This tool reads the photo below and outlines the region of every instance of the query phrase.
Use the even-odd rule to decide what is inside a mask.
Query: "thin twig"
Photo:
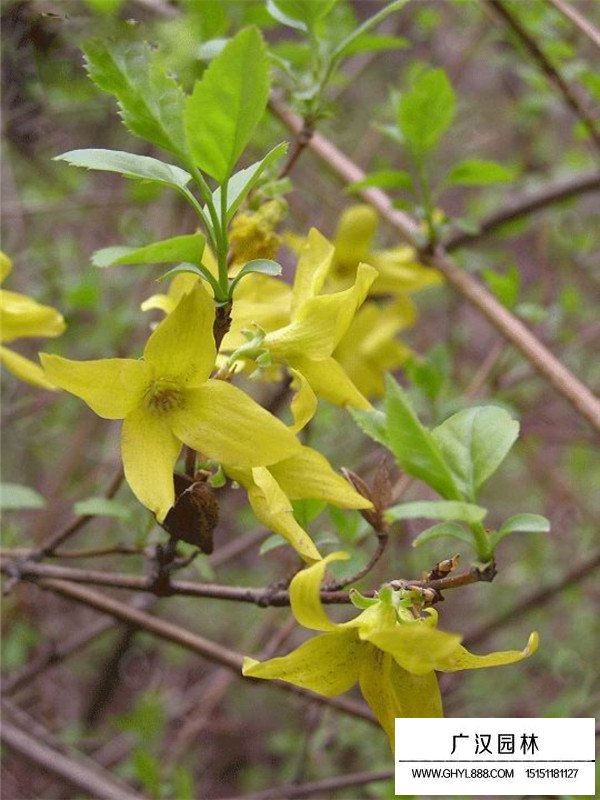
[[[557,10],[565,16],[585,35],[600,49],[600,31],[578,10],[566,0],[548,0]]]
[[[67,598],[109,614],[119,620],[133,624],[139,628],[157,637],[176,644],[207,659],[231,670],[241,677],[242,659],[241,655],[162,618],[137,610],[131,606],[104,595],[66,581],[44,579],[37,584],[40,588],[49,590]],[[293,685],[277,681],[269,681],[269,685],[273,685],[282,690],[331,707],[377,726],[376,718],[365,705],[344,697],[334,698],[325,697]]]
[[[110,774],[97,767],[91,769],[84,758],[76,759],[72,754],[68,756],[43,743],[11,723],[3,720],[0,736],[6,745],[43,769],[59,777],[78,791],[100,800],[140,800],[141,796],[121,782],[117,782]]]
[[[477,231],[473,232],[459,231],[444,242],[446,252],[451,252],[462,247],[477,243],[489,233],[508,223],[565,200],[600,190],[600,171],[595,173],[578,176],[549,186],[536,193],[508,202],[506,206],[491,214],[478,223]]]
[[[442,272],[448,283],[487,318],[492,325],[510,342],[517,347],[522,354],[543,377],[600,433],[600,402],[587,387],[550,352],[525,325],[501,304],[478,280],[458,266],[446,253],[442,247],[438,247],[434,255],[422,258]],[[359,191],[360,196],[375,208],[386,221],[407,241],[416,248],[419,243],[419,227],[409,215],[393,207],[390,198],[378,188],[368,188]],[[344,182],[350,183],[363,179],[366,174],[334,145],[320,134],[314,133],[309,146]],[[285,125],[293,131],[299,130],[303,121],[283,104],[278,101],[272,104],[273,110]]]
[[[191,596],[255,604],[261,607],[286,607],[290,605],[290,597],[288,589],[258,588],[202,583],[190,581],[171,581],[168,586],[157,592],[155,581],[150,577],[42,564],[34,562],[13,562],[2,559],[0,570],[11,577],[17,575],[19,579],[37,581],[47,579],[145,592],[162,596]],[[441,591],[491,579],[486,572],[473,569],[467,572],[452,575],[440,580],[424,580],[397,579],[391,582],[401,588],[411,587],[428,588]],[[348,592],[324,589],[320,594],[321,600],[324,604],[344,605],[350,603],[350,596]],[[365,596],[374,596],[374,590],[367,590]]]
[[[502,0],[486,0],[488,5],[514,33],[532,58],[551,83],[560,91],[566,103],[576,117],[580,119],[586,128],[596,148],[600,153],[600,132],[595,121],[589,114],[571,87],[550,61],[537,43],[527,31],[516,16],[510,12]]]
[[[518,619],[562,593],[564,589],[579,583],[600,567],[600,549],[590,558],[576,566],[561,578],[537,591],[493,619],[480,625],[465,635],[464,643],[471,645],[487,639],[490,635],[514,620]]]
[[[245,795],[243,800],[279,800],[284,797],[288,800],[292,800],[316,794],[324,794],[341,790],[393,779],[394,775],[393,769],[367,773],[353,773],[333,778],[299,784],[289,784],[249,795]],[[242,800],[241,797],[234,800]]]

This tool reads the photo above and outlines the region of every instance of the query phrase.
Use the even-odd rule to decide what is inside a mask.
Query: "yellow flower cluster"
[[[62,315],[52,307],[40,304],[28,296],[2,289],[0,293],[0,342],[7,343],[19,338],[40,337],[56,337],[62,334],[66,327]],[[38,387],[50,390],[56,390],[57,386],[47,378],[39,365],[4,346],[0,346],[0,363],[22,381]],[[0,284],[12,271],[12,262],[4,253],[0,252]]]

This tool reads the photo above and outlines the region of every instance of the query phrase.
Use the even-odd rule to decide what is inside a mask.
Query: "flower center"
[[[146,394],[146,404],[149,409],[163,413],[170,411],[175,408],[182,408],[184,405],[184,397],[178,386],[174,382],[166,380],[159,380],[152,383]]]

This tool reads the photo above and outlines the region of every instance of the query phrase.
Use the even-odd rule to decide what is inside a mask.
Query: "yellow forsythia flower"
[[[435,671],[449,672],[510,664],[532,655],[538,647],[538,634],[532,632],[525,650],[498,652],[480,656],[468,652],[460,643],[461,636],[441,631],[437,628],[437,611],[428,608],[428,617],[415,619],[407,609],[395,606],[391,600],[383,596],[355,618],[345,623],[334,623],[329,619],[320,601],[320,587],[327,564],[331,561],[348,558],[345,553],[335,553],[299,572],[290,583],[291,608],[296,619],[303,627],[323,632],[319,636],[309,639],[290,654],[261,663],[245,657],[242,672],[247,677],[282,680],[329,697],[344,693],[358,682],[361,692],[388,736],[392,750],[394,745],[394,718],[399,717],[440,717],[444,715]]]
[[[162,521],[174,502],[173,470],[183,443],[217,461],[246,468],[275,464],[301,450],[301,445],[289,429],[239,389],[222,381],[209,379],[216,357],[213,334],[214,302],[200,282],[157,327],[146,342],[143,359],[110,359],[78,362],[51,355],[42,355],[42,362],[48,378],[64,389],[81,398],[100,416],[109,419],[124,419],[121,444],[125,476],[135,495]]]
[[[56,337],[63,333],[66,326],[62,315],[52,307],[40,304],[26,295],[0,289],[0,342],[4,343],[26,337]],[[56,386],[46,378],[39,365],[5,347],[0,346],[0,363],[13,373],[17,378],[35,386],[56,391]],[[12,268],[12,262],[4,253],[0,252],[0,284],[8,276]]]
[[[274,231],[284,215],[284,207],[280,201],[272,200],[265,203],[256,211],[244,211],[237,214],[232,223],[229,234],[229,244],[236,264],[243,264],[251,260],[262,258],[272,259],[276,254],[282,240]]]

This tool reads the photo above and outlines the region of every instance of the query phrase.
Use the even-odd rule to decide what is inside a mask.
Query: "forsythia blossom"
[[[41,355],[46,375],[59,386],[81,398],[100,416],[110,419],[124,419],[121,444],[125,477],[138,499],[162,521],[174,502],[173,470],[183,443],[217,461],[250,469],[276,463],[300,450],[301,446],[291,431],[241,390],[223,381],[208,378],[215,364],[216,350],[213,336],[214,302],[199,282],[179,303],[174,311],[161,322],[148,339],[142,360],[110,359],[78,362],[51,355]]]
[[[399,717],[440,717],[444,714],[435,671],[446,672],[510,664],[532,655],[538,647],[538,635],[532,632],[525,650],[498,652],[482,656],[471,654],[460,644],[461,636],[441,631],[437,628],[437,611],[427,608],[428,617],[415,619],[409,610],[394,602],[398,594],[385,589],[358,617],[344,623],[334,623],[329,619],[320,601],[320,587],[328,562],[349,557],[343,553],[334,553],[298,573],[290,584],[291,608],[296,619],[303,627],[323,632],[319,636],[309,639],[290,654],[261,663],[251,658],[244,658],[243,673],[247,677],[283,680],[326,696],[335,696],[347,691],[358,682],[361,692],[394,746],[394,718]]]
[[[66,327],[62,315],[52,307],[40,304],[26,295],[0,289],[0,341],[4,343],[25,337],[56,337],[63,333]],[[3,346],[0,346],[0,363],[20,379],[35,386],[55,391],[58,387],[48,379],[39,365]],[[0,283],[8,276],[12,268],[12,263],[6,255],[0,252]]]

